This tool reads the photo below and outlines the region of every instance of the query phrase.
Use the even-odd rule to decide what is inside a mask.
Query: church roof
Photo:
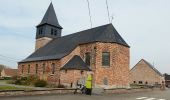
[[[51,3],[48,8],[41,22],[37,27],[42,26],[40,25],[48,24],[62,29],[62,28],[59,24],[55,11],[52,3]]]
[[[20,62],[24,62],[37,61],[45,60],[60,59],[66,56],[67,55],[77,47],[78,45],[83,44],[95,42],[115,43],[128,47],[130,46],[123,40],[123,39],[116,30],[112,24],[109,24],[105,25],[90,29],[79,32],[54,39],[48,43],[48,44],[43,47],[39,49],[33,53],[28,57],[24,60]]]
[[[60,70],[85,70],[90,71],[92,70],[88,67],[90,66],[87,66],[85,62],[82,60],[80,56],[76,55],[72,58],[70,58],[72,59],[68,61]]]

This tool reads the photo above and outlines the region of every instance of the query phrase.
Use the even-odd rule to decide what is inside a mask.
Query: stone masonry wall
[[[47,37],[43,37],[43,38],[36,39],[35,50],[35,51],[40,48],[44,46],[52,40],[52,39]]]

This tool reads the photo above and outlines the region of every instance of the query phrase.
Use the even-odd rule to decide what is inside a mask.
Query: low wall
[[[5,96],[24,96],[37,95],[41,95],[56,94],[72,94],[74,93],[76,89],[60,89],[56,88],[58,89],[53,89],[37,90],[12,90],[4,91],[0,91],[0,97]],[[161,89],[104,89],[103,93],[101,94],[119,94],[130,93],[143,92],[147,92],[152,91],[159,90]],[[80,92],[79,90],[78,92]],[[95,94],[94,92],[93,94]]]
[[[136,88],[134,89],[104,89],[104,93],[107,94],[117,94],[130,93],[142,92],[146,92],[158,90],[161,90],[159,89],[154,88],[156,89],[145,88],[147,89],[143,88]]]
[[[52,94],[67,94],[74,93],[75,89],[48,89],[44,90],[12,90],[4,91],[0,91],[0,96],[20,96],[33,95],[37,95]]]

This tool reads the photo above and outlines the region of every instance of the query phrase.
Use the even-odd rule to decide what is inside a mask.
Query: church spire
[[[41,22],[37,27],[41,26],[45,24],[51,25],[55,27],[60,28],[62,29],[61,25],[60,27],[55,11],[52,3],[52,1],[48,8]]]
[[[36,39],[36,43],[35,50],[36,50],[44,46],[49,42],[54,39],[61,37],[62,29],[63,29],[59,24],[54,8],[52,3],[51,3],[48,8],[40,24],[38,26],[37,24]]]

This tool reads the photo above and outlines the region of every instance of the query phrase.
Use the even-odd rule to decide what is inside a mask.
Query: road
[[[48,95],[30,96],[14,97],[1,97],[0,100],[170,100],[170,88],[169,90],[163,91],[155,91],[151,92],[139,93],[123,94],[118,94],[102,95],[94,95],[90,96],[78,94],[78,95],[71,94],[65,95]]]

